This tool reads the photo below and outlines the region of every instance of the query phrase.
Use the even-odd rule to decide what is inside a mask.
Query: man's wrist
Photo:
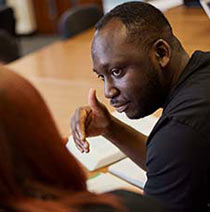
[[[111,113],[108,119],[108,124],[102,136],[104,136],[106,138],[111,138],[113,135],[115,127],[117,123],[117,119],[113,116],[112,117]]]

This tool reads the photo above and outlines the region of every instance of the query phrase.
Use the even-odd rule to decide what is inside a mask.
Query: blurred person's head
[[[32,211],[39,211],[40,208],[55,211],[65,211],[76,205],[82,205],[88,203],[106,203],[113,202],[108,198],[108,199],[88,193],[86,189],[86,177],[76,160],[67,150],[45,103],[36,89],[26,80],[13,72],[6,69],[0,66],[0,174],[0,207],[8,208],[21,209]]]
[[[20,51],[19,46],[17,41],[14,37],[4,30],[0,30],[0,63],[4,63],[5,64],[13,61],[19,58],[20,56]]]

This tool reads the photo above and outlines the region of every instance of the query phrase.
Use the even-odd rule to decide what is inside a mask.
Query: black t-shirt
[[[210,53],[205,53],[197,50],[192,56],[177,83],[171,91],[166,100],[163,110],[163,114],[148,138],[147,145],[147,152],[146,161],[148,181],[145,186],[145,193],[154,197],[161,202],[171,211],[181,212],[192,211],[209,211],[207,205],[210,200]]]

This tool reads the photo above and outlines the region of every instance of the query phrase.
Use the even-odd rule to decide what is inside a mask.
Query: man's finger
[[[83,145],[80,140],[77,136],[76,137],[74,133],[73,138],[74,142],[77,147],[81,152],[84,152],[84,148]],[[78,148],[78,147],[79,147],[80,148]]]
[[[85,141],[86,137],[85,125],[86,119],[87,118],[85,115],[85,121],[83,117],[84,117],[83,115],[79,120],[79,122],[77,126],[77,128],[81,141]]]
[[[97,113],[100,108],[100,103],[97,98],[96,95],[96,90],[92,88],[89,90],[88,97],[88,103],[91,108],[95,114],[96,113]]]
[[[79,150],[83,153],[83,152],[88,153],[89,151],[89,143],[86,141],[80,142],[82,141],[77,138],[75,136],[74,139],[75,144]]]
[[[77,130],[77,127],[76,130],[74,132],[74,138],[76,143],[82,148],[84,148],[82,149],[86,152],[89,152],[89,144],[86,139],[85,137],[82,141],[81,138],[80,131]]]
[[[75,144],[76,148],[82,153],[84,152],[83,148],[81,147],[76,143]]]
[[[85,153],[88,153],[89,151],[89,143],[86,141],[83,146],[84,148]]]
[[[79,137],[81,141],[85,140],[86,136],[85,129],[85,124],[87,116],[86,111],[84,110],[77,109],[75,114],[76,114],[74,118],[71,123],[71,127],[76,132],[78,139]]]

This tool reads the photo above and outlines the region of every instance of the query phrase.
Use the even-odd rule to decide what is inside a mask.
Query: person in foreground
[[[51,211],[55,212],[70,211],[137,211],[139,210],[147,212],[151,211],[158,212],[163,211],[158,203],[150,198],[146,198],[136,193],[120,190],[108,194],[98,195],[88,192],[86,186],[86,177],[76,160],[68,151],[58,131],[46,105],[38,92],[28,81],[11,71],[0,66],[0,163],[0,211],[32,211],[36,212]]]
[[[175,36],[169,23],[162,13],[151,5],[140,2],[129,2],[118,6],[104,16],[96,25],[96,30],[92,44],[92,50],[93,70],[104,83],[104,95],[110,100],[110,104],[119,112],[123,112],[131,119],[138,119],[151,114],[159,108],[163,108],[162,115],[150,135],[146,137],[118,120],[110,114],[106,108],[97,98],[93,88],[89,93],[89,106],[77,108],[71,122],[71,129],[76,145],[81,152],[89,152],[89,144],[86,140],[87,137],[101,135],[108,139],[119,148],[138,165],[147,171],[148,178],[144,190],[145,195],[154,197],[165,205],[169,211],[183,212],[190,211],[208,211],[208,204],[210,200],[210,81],[210,52],[195,51],[190,58],[179,41]]]

